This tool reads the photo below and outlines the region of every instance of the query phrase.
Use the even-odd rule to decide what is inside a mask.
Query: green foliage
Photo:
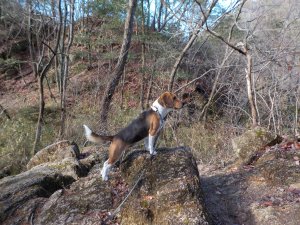
[[[127,1],[123,0],[96,0],[92,1],[88,1],[88,4],[86,8],[85,9],[88,13],[88,11],[92,11],[92,14],[95,16],[102,18],[102,17],[118,19],[121,17],[119,16],[125,15],[126,11],[126,5]]]

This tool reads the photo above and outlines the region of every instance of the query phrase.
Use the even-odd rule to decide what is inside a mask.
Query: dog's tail
[[[82,126],[84,126],[85,134],[85,135],[87,139],[88,140],[95,143],[102,143],[104,141],[112,141],[114,137],[115,136],[111,136],[99,135],[93,132],[90,128],[85,125]]]

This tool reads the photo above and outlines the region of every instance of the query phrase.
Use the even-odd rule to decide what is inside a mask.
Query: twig
[[[180,91],[182,89],[193,83],[199,79],[200,79],[205,76],[205,75],[211,71],[219,69],[220,68],[212,68],[210,69],[204,73],[200,76],[194,79],[188,83],[184,85],[177,89],[174,93],[176,93]]]

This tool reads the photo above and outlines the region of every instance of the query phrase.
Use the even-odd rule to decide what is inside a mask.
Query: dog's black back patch
[[[147,121],[147,117],[152,113],[155,111],[151,110],[152,109],[145,111],[140,114],[139,117],[132,121],[129,125],[118,132],[115,136],[116,137],[120,139],[129,144],[132,144],[139,141],[148,136],[148,134],[150,126]]]

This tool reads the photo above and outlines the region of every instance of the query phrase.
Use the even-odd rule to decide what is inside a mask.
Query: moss
[[[183,221],[183,224],[190,224],[190,220],[187,218],[186,217]]]
[[[146,200],[142,200],[140,203],[140,205],[141,207],[147,209],[145,208],[149,208],[149,202]]]
[[[260,129],[256,129],[255,131],[256,137],[260,138],[264,137],[264,136],[266,133],[264,130]]]

